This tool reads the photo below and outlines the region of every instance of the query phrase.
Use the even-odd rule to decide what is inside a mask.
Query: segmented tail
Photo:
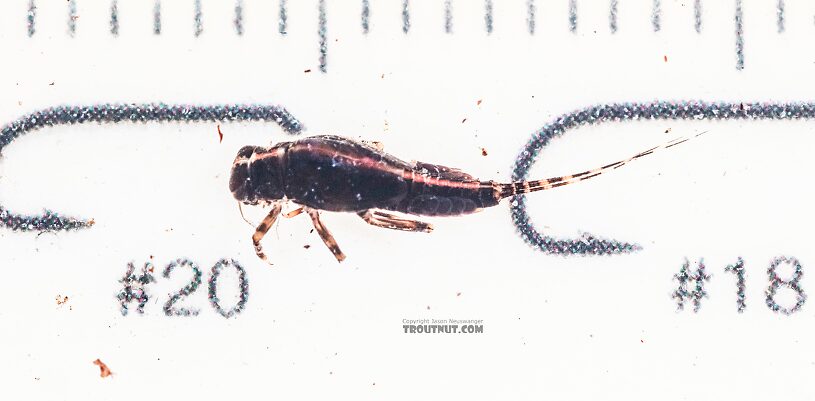
[[[501,198],[538,191],[552,189],[558,187],[567,185],[592,178],[614,169],[621,167],[637,159],[651,154],[660,149],[666,149],[683,143],[693,138],[699,137],[707,132],[707,131],[688,137],[684,137],[678,138],[664,144],[651,148],[625,159],[594,169],[575,174],[532,181],[523,181],[506,184],[501,184]]]

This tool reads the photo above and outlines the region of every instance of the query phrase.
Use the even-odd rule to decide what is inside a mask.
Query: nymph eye
[[[249,158],[253,154],[257,147],[255,146],[243,146],[238,152],[236,158]]]

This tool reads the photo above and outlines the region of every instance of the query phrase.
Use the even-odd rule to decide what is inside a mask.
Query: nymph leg
[[[252,239],[256,254],[261,259],[269,263],[266,256],[262,251],[262,247],[259,243],[271,227],[275,221],[282,209],[282,204],[278,202],[272,203],[272,208],[268,215],[263,220],[257,228],[252,237]]]
[[[434,229],[431,224],[419,221],[404,219],[394,215],[370,209],[357,213],[361,218],[368,223],[374,226],[405,231],[426,232],[430,232]]]
[[[303,206],[302,208],[301,206],[300,208],[293,210],[284,215],[284,217],[289,218],[291,218],[300,215],[304,210]]]
[[[335,240],[328,230],[319,219],[319,210],[308,208],[304,208],[311,218],[314,226],[321,238],[329,249],[334,255],[338,262],[342,262],[346,257],[340,249]]]

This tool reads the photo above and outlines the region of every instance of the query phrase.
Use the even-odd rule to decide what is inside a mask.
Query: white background
[[[2,150],[0,203],[15,212],[38,213],[44,208],[97,220],[90,231],[39,235],[0,231],[0,389],[8,399],[285,399],[344,398],[367,399],[805,399],[815,397],[814,300],[790,317],[772,313],[764,304],[768,265],[774,256],[790,255],[802,260],[804,290],[815,295],[811,226],[812,122],[668,122],[611,124],[579,129],[551,142],[532,171],[533,178],[571,173],[602,165],[679,136],[707,130],[710,134],[585,183],[528,197],[535,225],[554,235],[575,236],[581,231],[641,244],[645,250],[631,255],[606,257],[551,257],[528,247],[514,232],[507,203],[471,216],[430,220],[437,228],[432,234],[394,232],[369,226],[354,215],[324,214],[324,220],[349,258],[338,265],[303,216],[279,222],[264,242],[274,268],[254,257],[251,234],[227,188],[230,164],[238,148],[290,139],[273,123],[221,124],[225,139],[219,144],[216,124],[89,125],[50,128],[26,135]],[[578,32],[568,32],[567,1],[537,1],[536,35],[526,32],[526,0],[495,0],[494,33],[486,35],[482,1],[453,1],[453,35],[444,34],[443,1],[412,1],[410,34],[401,31],[401,1],[371,1],[371,33],[361,35],[359,1],[328,0],[328,74],[318,72],[317,1],[289,1],[288,36],[277,33],[277,1],[244,0],[244,36],[235,35],[233,0],[203,0],[203,35],[193,37],[193,1],[162,2],[162,35],[152,35],[152,1],[119,0],[120,36],[109,35],[109,1],[79,0],[76,37],[68,36],[66,2],[38,0],[35,36],[26,37],[26,0],[0,3],[0,120],[4,123],[45,107],[109,102],[248,103],[282,104],[305,123],[307,135],[329,133],[380,141],[397,157],[455,166],[483,179],[508,180],[515,156],[534,131],[560,114],[597,103],[681,99],[740,101],[812,100],[814,3],[786,0],[786,32],[777,34],[775,1],[744,1],[745,70],[735,70],[734,2],[703,1],[703,31],[694,32],[692,1],[662,1],[662,31],[651,31],[651,0],[619,1],[617,34],[608,33],[608,1],[578,1]],[[235,258],[247,268],[251,293],[244,313],[226,321],[208,305],[205,285],[183,303],[201,310],[199,317],[165,317],[160,306],[189,279],[182,270],[152,286],[145,315],[121,316],[116,297],[128,260],[142,264],[152,255],[159,268],[178,257],[191,257],[206,273],[220,257]],[[704,258],[712,277],[700,313],[676,312],[673,277],[685,259]],[[409,335],[401,331],[403,318],[484,319],[484,334]],[[747,310],[736,313],[735,276],[723,270],[741,255],[747,263]],[[233,272],[225,271],[220,281],[225,305],[236,287]],[[114,376],[100,379],[97,357],[109,365]],[[265,211],[246,209],[249,220],[259,222]],[[782,289],[777,301],[790,306],[793,295]],[[57,294],[70,297],[64,306],[54,302]]]

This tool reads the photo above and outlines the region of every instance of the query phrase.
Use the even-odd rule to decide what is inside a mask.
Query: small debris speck
[[[110,369],[108,368],[106,364],[99,359],[97,359],[92,363],[100,367],[100,376],[103,378],[110,376],[112,373]]]
[[[485,148],[481,148],[481,152],[482,156],[488,156],[488,153],[486,149]]]
[[[309,69],[304,70],[304,73],[309,73],[313,70]]]
[[[465,123],[467,120],[467,118],[464,118],[461,122],[461,123]]]
[[[220,127],[219,123],[217,126],[217,130],[219,137],[219,143],[223,143],[222,142],[224,136],[220,128]]]

